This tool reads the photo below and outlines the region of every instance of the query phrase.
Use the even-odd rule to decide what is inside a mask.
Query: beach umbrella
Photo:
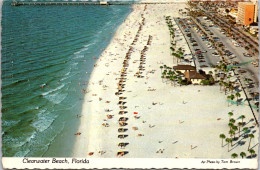
[[[124,122],[119,122],[119,126],[126,126],[128,124]]]
[[[132,127],[133,130],[138,130],[138,128],[136,127]]]
[[[120,116],[119,121],[127,121],[128,118],[126,117],[121,117]]]
[[[118,151],[117,156],[124,156],[124,151]]]
[[[125,135],[121,134],[117,136],[119,137],[117,138],[122,138],[127,137]]]
[[[113,118],[113,115],[107,115],[108,120],[109,119]]]
[[[121,142],[117,145],[121,147],[125,147],[127,145],[125,144],[127,143]]]
[[[138,112],[134,112],[134,114],[138,114]]]
[[[118,108],[122,109],[126,108],[122,105]]]
[[[123,128],[119,128],[118,131],[119,132],[123,132],[125,130]]]
[[[119,114],[124,114],[124,111],[119,111]]]

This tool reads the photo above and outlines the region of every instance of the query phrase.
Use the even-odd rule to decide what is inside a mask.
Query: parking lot
[[[189,18],[178,18],[177,22],[188,43],[193,55],[194,61],[197,67],[201,68],[210,67],[218,64],[222,57],[219,52],[221,52],[230,65],[228,66],[235,68],[235,72],[240,79],[243,86],[247,94],[258,93],[259,81],[258,74],[259,76],[258,66],[257,61],[251,56],[247,52],[242,45],[242,44],[226,36],[225,32],[211,21],[205,17],[197,17],[196,23]],[[209,39],[213,39],[218,45],[221,44],[220,51],[216,50],[213,44]],[[259,101],[252,99],[250,103],[253,105]],[[252,97],[252,95],[248,95],[248,97]],[[256,98],[258,99],[258,94]],[[202,28],[203,30],[199,29]]]
[[[191,24],[191,20],[187,19],[178,19],[179,26],[180,26],[183,33],[190,47],[193,54],[194,60],[195,63],[197,67],[202,68],[208,67],[209,68],[217,63],[220,59],[217,57],[212,58],[212,53],[216,52],[215,51],[214,49],[209,49],[208,50],[206,42],[208,41],[202,40],[202,39],[200,35],[194,29],[195,25],[193,24]]]
[[[247,52],[242,46],[238,46],[239,44],[234,41],[234,39],[232,43],[232,39],[226,36],[225,34],[221,33],[221,28],[220,28],[216,26],[211,26],[210,28],[210,22],[208,22],[202,17],[198,17],[198,18],[202,24],[203,22],[213,34],[213,36],[218,37],[220,42],[222,42],[224,46],[224,51],[228,51],[231,53],[226,53],[226,57],[229,61],[235,65],[239,64],[240,69],[239,67],[237,70],[245,70],[245,72],[241,74],[242,79],[244,79],[248,78],[253,80],[254,84],[252,82],[251,86],[246,85],[245,87],[249,88],[249,91],[258,91],[259,81],[258,75],[259,75],[258,67],[257,67],[251,63],[253,63],[256,61],[249,55],[245,56],[244,54],[248,53]]]

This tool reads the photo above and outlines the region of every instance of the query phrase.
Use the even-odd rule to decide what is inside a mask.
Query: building
[[[177,71],[179,71],[183,73],[185,73],[187,71],[194,71],[195,70],[196,72],[196,67],[189,65],[176,65],[178,66],[173,66],[173,69]]]
[[[254,22],[257,23],[258,23],[258,2],[256,2],[255,5],[255,9],[254,18]]]
[[[259,29],[258,26],[250,26],[250,33],[253,34],[258,34]]]
[[[236,19],[237,19],[238,14],[238,10],[234,8],[232,8],[229,13],[229,15]]]
[[[193,84],[200,84],[201,82],[201,80],[205,80],[206,78],[206,77],[199,73],[196,72],[198,71],[186,71],[185,74],[185,78]]]
[[[108,5],[110,4],[106,1],[100,1],[100,5]]]
[[[205,80],[207,79],[206,76],[205,72],[203,70],[203,74],[197,72],[196,67],[189,65],[176,65],[178,66],[173,66],[173,68],[175,71],[179,71],[183,73],[185,78],[187,79],[187,81],[192,83],[193,84],[200,84],[201,82],[201,80]]]
[[[238,2],[238,14],[237,21],[235,21],[239,24],[243,25],[247,25],[247,26],[254,22],[255,12],[255,7],[256,5],[254,3],[250,2]]]

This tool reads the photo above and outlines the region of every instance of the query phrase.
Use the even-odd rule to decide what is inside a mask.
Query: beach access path
[[[163,16],[180,17],[177,10],[185,8],[185,3],[177,3],[175,4],[165,4],[133,5],[133,10],[119,28],[108,46],[99,58],[91,75],[87,91],[85,97],[78,130],[81,134],[77,136],[74,148],[73,157],[113,158],[117,157],[118,151],[126,151],[125,158],[231,158],[231,153],[247,152],[249,138],[243,139],[244,144],[235,141],[229,153],[227,146],[221,147],[221,140],[218,136],[223,132],[227,137],[229,129],[228,124],[229,119],[228,112],[232,111],[236,120],[242,114],[247,117],[243,120],[256,137],[252,139],[251,145],[256,152],[258,149],[258,128],[254,126],[249,107],[232,105],[228,107],[225,94],[220,89],[218,85],[210,86],[173,86],[169,83],[163,82],[161,78],[161,73],[160,66],[165,64],[168,66],[176,65],[176,60],[171,56],[170,45],[170,36],[168,27]],[[118,90],[118,84],[126,54],[132,46],[126,74],[123,91],[121,95],[114,95]],[[185,54],[191,54],[183,36],[180,31],[176,31],[178,41],[177,45],[185,49]],[[135,75],[139,70],[141,51],[147,46],[145,53],[144,70],[142,73],[143,78],[139,78]],[[126,114],[119,115],[119,97],[124,97],[124,103]],[[120,117],[127,117],[127,125],[120,127],[118,121]],[[122,142],[127,144],[123,149],[117,145]],[[127,128],[126,132],[118,132],[118,128]],[[123,140],[117,137],[121,134],[127,135]],[[138,36],[136,43],[132,44],[137,32]],[[150,36],[152,36],[150,45],[146,45]],[[114,115],[109,120],[107,115]],[[141,23],[143,28],[138,32]],[[178,29],[177,25],[173,22],[175,28]],[[143,18],[145,19],[142,25]]]

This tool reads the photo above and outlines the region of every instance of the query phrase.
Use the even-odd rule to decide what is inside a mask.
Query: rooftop
[[[191,79],[206,79],[206,77],[205,77],[199,73],[198,73],[195,71],[190,71],[185,73],[185,77],[190,80]]]
[[[173,69],[176,70],[196,70],[196,67],[189,65],[176,65],[178,66],[173,66]]]

